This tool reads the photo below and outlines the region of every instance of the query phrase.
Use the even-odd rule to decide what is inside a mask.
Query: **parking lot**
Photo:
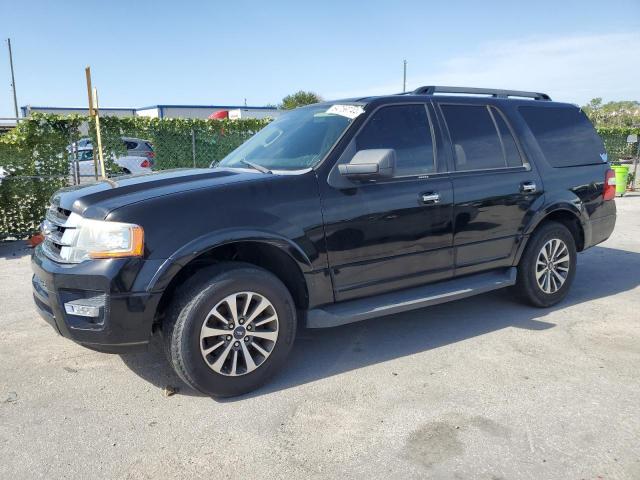
[[[243,397],[218,401],[189,390],[172,374],[156,344],[148,353],[120,356],[91,352],[60,337],[35,313],[31,298],[29,252],[22,243],[0,245],[0,478],[315,478],[640,479],[640,194],[618,199],[618,225],[611,240],[580,255],[577,277],[568,299],[555,308],[540,310],[521,305],[503,291],[418,311],[328,330],[301,332],[287,369],[263,389]],[[165,396],[166,386],[179,388],[175,395]]]

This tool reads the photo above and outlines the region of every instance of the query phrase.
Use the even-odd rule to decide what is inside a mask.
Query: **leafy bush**
[[[44,115],[33,115],[29,120],[21,122],[17,127],[0,137],[0,165],[9,175],[0,182],[0,240],[10,236],[20,238],[34,232],[44,216],[44,209],[48,203],[50,196],[57,190],[67,184],[69,168],[66,156],[66,146],[79,138],[79,128],[83,118],[77,116],[63,117]]]
[[[640,137],[640,128],[634,127],[598,127],[597,130],[605,145],[608,155],[609,162],[615,162],[623,158],[636,157],[638,145],[636,144],[627,144],[627,135],[636,134]]]
[[[79,115],[65,116],[34,113],[5,135],[0,136],[0,166],[11,174],[0,182],[0,240],[8,237],[21,238],[37,231],[50,197],[58,189],[69,184],[71,180],[67,146],[88,134],[96,146],[94,120]],[[112,160],[115,156],[125,155],[126,149],[120,137],[129,136],[152,141],[156,155],[154,170],[184,167],[207,167],[213,162],[218,161],[267,124],[268,120],[247,119],[237,120],[165,119],[140,117],[102,117],[100,121],[102,142],[107,173],[118,174],[118,168]]]
[[[291,94],[284,97],[281,104],[279,108],[286,110],[294,109],[295,108],[320,102],[322,101],[322,97],[317,94],[313,92],[301,90],[292,94]]]
[[[0,166],[11,174],[0,182],[0,240],[8,237],[22,238],[36,231],[53,192],[70,183],[69,164],[66,148],[69,144],[88,134],[97,146],[93,119],[76,115],[62,116],[47,114],[32,114],[15,128],[0,137]],[[184,167],[206,167],[221,159],[268,123],[268,120],[247,119],[237,120],[166,119],[139,117],[104,117],[100,119],[104,155],[107,160],[106,169],[112,174],[117,173],[117,166],[109,159],[127,153],[120,137],[127,136],[145,139],[153,143],[156,156],[154,170]],[[637,146],[626,144],[627,135],[634,133],[640,134],[640,128],[624,127],[601,127],[597,129],[603,139],[611,161],[635,155]]]

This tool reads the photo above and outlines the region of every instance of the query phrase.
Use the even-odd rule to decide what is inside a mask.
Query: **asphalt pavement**
[[[537,479],[640,479],[640,194],[618,199],[618,225],[611,239],[579,256],[577,276],[569,297],[559,306],[544,310],[521,305],[506,290],[417,311],[326,330],[302,331],[286,369],[267,386],[247,396],[221,401],[202,396],[183,385],[171,371],[156,344],[146,353],[121,356],[94,353],[60,337],[36,314],[31,299],[29,251],[22,242],[0,244],[0,479],[104,478],[113,479],[179,478],[202,479],[247,478],[336,478]]]

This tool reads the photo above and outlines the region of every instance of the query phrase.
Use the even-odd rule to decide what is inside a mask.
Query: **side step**
[[[308,328],[327,328],[368,319],[407,311],[448,302],[464,298],[505,287],[515,285],[517,272],[516,267],[511,267],[445,281],[424,286],[411,288],[367,298],[352,300],[329,305],[308,311],[306,324]]]

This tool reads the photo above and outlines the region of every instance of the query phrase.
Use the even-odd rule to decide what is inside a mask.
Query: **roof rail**
[[[530,98],[537,100],[550,101],[551,99],[547,94],[536,92],[485,88],[463,87],[441,86],[422,86],[413,91],[412,93],[418,95],[432,95],[436,93],[470,94],[485,95],[490,95],[496,98],[506,98],[513,97]]]

